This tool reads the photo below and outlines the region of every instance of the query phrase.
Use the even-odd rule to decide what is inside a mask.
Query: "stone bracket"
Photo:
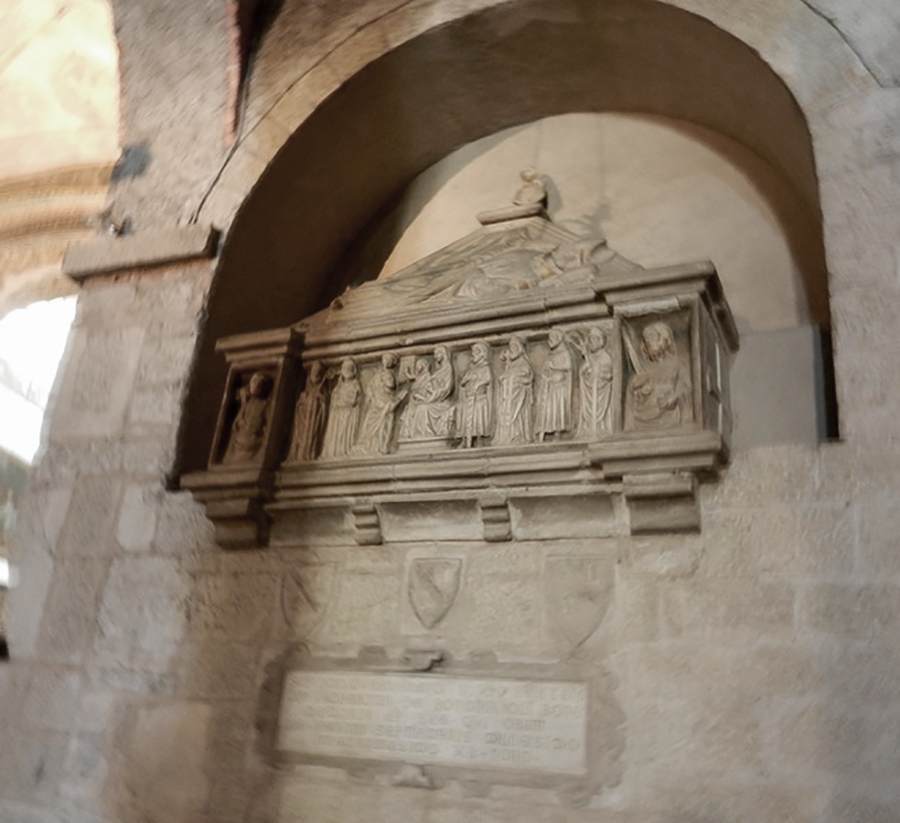
[[[501,495],[493,495],[480,498],[478,502],[482,520],[484,539],[489,542],[502,542],[511,540],[512,536],[508,499]]]
[[[382,544],[383,540],[380,518],[380,514],[377,507],[371,502],[357,503],[351,507],[354,529],[354,536],[357,544],[361,546]]]
[[[623,476],[623,494],[629,513],[631,534],[648,534],[664,532],[695,532],[700,530],[700,515],[697,497],[697,481],[694,474],[674,472]]]

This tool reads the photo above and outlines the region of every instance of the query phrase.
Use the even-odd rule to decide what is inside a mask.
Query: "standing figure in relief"
[[[535,205],[540,204],[546,206],[547,202],[547,192],[545,184],[536,170],[530,167],[520,171],[520,176],[522,184],[514,196],[513,203],[518,206]]]
[[[548,336],[549,352],[541,372],[541,378],[536,411],[536,433],[539,442],[543,442],[546,436],[565,432],[571,428],[572,382],[573,361],[571,352],[565,342],[563,332],[559,329],[551,329]]]
[[[373,376],[367,390],[367,407],[360,430],[358,451],[363,454],[387,454],[390,448],[396,408],[406,396],[406,390],[397,391],[395,369],[397,362],[396,354],[389,352],[382,355],[380,368]]]
[[[626,394],[626,428],[630,430],[641,430],[676,427],[691,420],[691,384],[689,367],[680,360],[671,327],[666,322],[656,321],[645,326],[641,335],[640,356],[632,352],[631,357],[635,372],[629,379]]]
[[[292,437],[288,460],[301,462],[315,460],[317,453],[320,439],[326,416],[325,369],[321,361],[315,361],[309,368],[306,384],[296,403]]]
[[[534,373],[521,338],[517,335],[511,335],[507,349],[500,357],[505,367],[499,379],[499,391],[497,424],[494,445],[531,443],[533,429],[532,422],[533,389]]]
[[[600,327],[592,327],[588,333],[586,345],[576,338],[572,338],[584,359],[579,371],[580,383],[580,407],[578,431],[579,436],[590,438],[601,436],[612,432],[612,408],[613,360],[606,348],[607,344],[606,334]]]
[[[263,372],[254,372],[246,385],[241,387],[238,392],[239,409],[232,424],[228,445],[222,463],[251,462],[257,458],[263,442],[269,414],[271,378]]]
[[[338,381],[332,390],[329,414],[323,441],[321,456],[327,458],[345,457],[349,455],[355,443],[358,428],[361,396],[361,389],[357,374],[357,367],[354,360],[348,358],[342,361]]]
[[[489,361],[489,349],[486,343],[476,342],[472,347],[472,362],[460,381],[460,401],[458,427],[458,433],[462,440],[462,447],[471,448],[479,439],[489,437],[491,432],[493,378]]]

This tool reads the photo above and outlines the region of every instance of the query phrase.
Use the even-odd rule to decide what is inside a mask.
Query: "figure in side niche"
[[[489,358],[489,348],[485,342],[475,342],[472,347],[472,360],[467,370],[460,380],[460,393],[458,433],[464,448],[470,448],[491,435],[493,378]]]
[[[357,375],[357,365],[353,359],[347,358],[342,361],[338,380],[332,391],[330,406],[321,453],[321,458],[336,458],[349,456],[355,444],[358,429],[362,390]]]
[[[264,440],[269,414],[271,378],[263,372],[254,372],[247,383],[238,390],[238,410],[232,425],[227,448],[222,462],[227,464],[255,462],[260,456],[260,450]]]
[[[499,389],[497,423],[494,441],[494,445],[511,445],[531,442],[533,429],[532,420],[533,392],[534,373],[521,338],[517,335],[511,335],[506,349],[501,356],[504,367],[499,379]]]
[[[360,430],[357,451],[362,454],[372,455],[377,454],[387,454],[390,450],[396,409],[406,396],[406,390],[398,390],[395,370],[398,360],[396,353],[389,352],[382,355],[381,366],[373,376],[367,390],[367,407]]]
[[[573,336],[572,341],[584,358],[579,371],[579,422],[577,432],[580,437],[591,438],[601,437],[612,432],[612,420],[613,360],[607,349],[607,338],[605,332],[596,326],[589,329],[586,342],[582,337]]]
[[[541,372],[536,410],[536,424],[535,428],[538,441],[543,442],[547,436],[558,435],[572,429],[572,380],[573,362],[572,355],[565,341],[563,332],[559,329],[551,329],[548,336],[549,351]]]
[[[645,430],[677,427],[692,420],[690,367],[679,355],[671,326],[664,321],[654,321],[645,326],[642,332],[639,347],[635,347],[626,328],[624,337],[634,372],[628,380],[625,402],[625,427],[629,430]]]
[[[450,399],[454,388],[454,370],[447,346],[439,345],[434,350],[434,371],[430,370],[426,359],[420,358],[416,360],[413,379],[409,394],[409,402],[402,416],[399,437],[401,441],[411,442],[447,438],[451,435],[456,408]]]
[[[319,360],[309,366],[306,383],[296,403],[291,444],[289,451],[289,460],[299,462],[311,461],[316,458],[326,417],[327,406],[325,378],[325,368]]]

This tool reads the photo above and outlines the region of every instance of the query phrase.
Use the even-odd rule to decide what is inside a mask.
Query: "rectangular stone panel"
[[[279,749],[287,754],[366,759],[475,768],[524,770],[576,775],[586,772],[587,684],[575,682],[416,674],[297,670],[287,675],[279,727]]]

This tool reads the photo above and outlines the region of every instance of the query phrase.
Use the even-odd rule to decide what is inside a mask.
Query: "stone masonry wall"
[[[164,476],[172,464],[181,403],[212,271],[202,263],[86,285],[48,428],[48,445],[22,505],[14,557],[23,584],[12,592],[9,622],[13,660],[0,668],[0,820],[27,823],[165,823],[386,820],[581,823],[849,823],[892,823],[900,817],[900,645],[900,519],[896,505],[900,473],[898,342],[900,201],[900,92],[886,81],[859,95],[822,103],[813,127],[822,193],[844,442],[809,448],[778,446],[738,452],[720,484],[703,491],[703,533],[697,537],[591,540],[561,549],[608,557],[613,581],[605,623],[579,653],[603,664],[612,682],[620,719],[609,739],[609,781],[587,806],[571,809],[550,791],[448,784],[431,790],[395,787],[359,774],[324,768],[277,769],[264,758],[261,738],[271,719],[271,689],[287,650],[302,642],[312,650],[351,653],[375,640],[395,646],[407,643],[401,596],[403,563],[410,547],[304,549],[286,546],[258,552],[224,553],[213,544],[211,526],[187,493],[165,491]],[[445,623],[444,645],[460,657],[487,647],[498,654],[546,656],[551,649],[538,570],[558,543],[539,541],[504,546],[468,544],[467,618]],[[320,617],[295,594],[308,565],[330,568],[313,576],[330,596]]]

